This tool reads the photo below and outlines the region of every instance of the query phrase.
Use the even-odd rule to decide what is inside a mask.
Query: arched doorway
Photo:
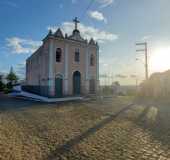
[[[57,98],[61,98],[63,95],[63,80],[61,75],[57,75],[55,79],[55,93]]]
[[[76,95],[80,95],[81,91],[81,75],[79,71],[75,71],[73,74],[73,94]]]
[[[89,90],[91,94],[94,94],[96,89],[95,86],[95,79],[91,79],[89,82]]]

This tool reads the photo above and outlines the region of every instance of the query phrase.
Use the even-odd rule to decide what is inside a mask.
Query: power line
[[[145,74],[146,80],[147,80],[149,76],[148,73],[148,53],[147,49],[148,51],[147,47],[147,43],[145,42],[143,43],[136,43],[136,46],[144,46],[144,49],[140,49],[135,51],[137,52],[141,52],[142,51],[143,52],[144,50],[145,56]]]

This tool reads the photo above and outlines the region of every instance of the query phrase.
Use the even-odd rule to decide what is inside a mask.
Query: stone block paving
[[[0,160],[56,160],[65,160],[69,159],[74,160],[154,160],[170,160],[170,129],[169,125],[170,119],[170,107],[164,105],[160,106],[135,104],[126,109],[125,108],[128,104],[132,103],[132,99],[127,97],[120,97],[118,98],[93,101],[56,104],[48,104],[30,103],[29,106],[27,101],[21,103],[20,100],[11,100],[7,98],[0,105]],[[11,107],[12,101],[15,101],[14,105],[22,105],[19,108]]]

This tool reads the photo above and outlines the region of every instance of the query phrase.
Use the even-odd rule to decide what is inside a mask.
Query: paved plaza
[[[1,94],[0,103],[0,160],[60,160],[68,160],[66,159],[77,160],[79,159],[84,160],[166,160],[170,159],[170,106],[167,104],[146,104],[135,102],[129,97],[122,97],[99,100],[84,101],[49,104],[10,98]]]

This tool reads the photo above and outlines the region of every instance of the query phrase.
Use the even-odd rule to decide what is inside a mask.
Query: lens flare
[[[152,54],[149,61],[150,68],[151,72],[160,72],[170,69],[170,48],[158,48],[160,49],[156,49]]]

